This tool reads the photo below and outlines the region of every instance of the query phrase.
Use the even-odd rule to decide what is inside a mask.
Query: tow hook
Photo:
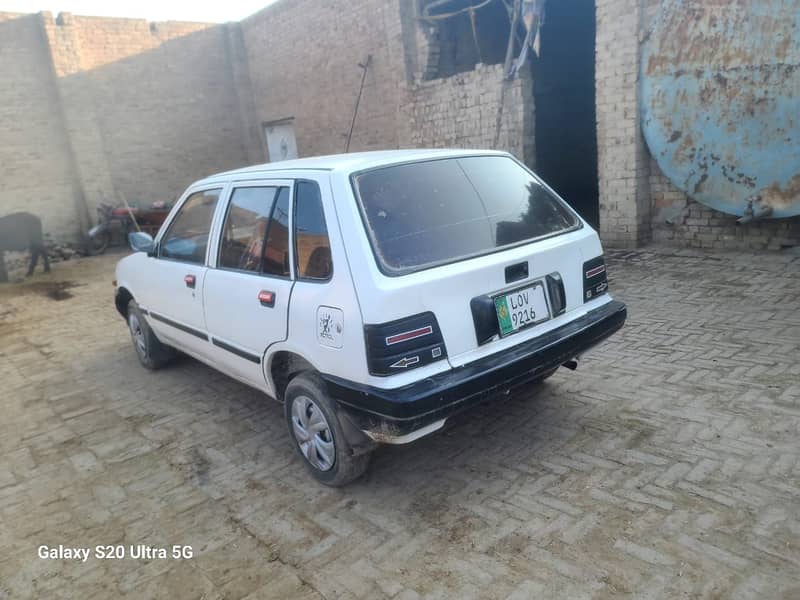
[[[578,362],[577,358],[575,358],[562,363],[562,366],[567,368],[573,371],[577,369],[578,365]]]

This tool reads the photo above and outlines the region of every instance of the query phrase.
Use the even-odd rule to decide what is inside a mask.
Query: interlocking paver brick
[[[607,598],[622,595],[645,598],[702,597],[764,598],[800,596],[800,319],[800,258],[781,254],[708,254],[655,247],[637,251],[608,252],[612,291],[629,305],[629,324],[611,340],[584,356],[577,372],[562,371],[543,385],[523,388],[454,420],[445,431],[409,446],[379,448],[366,478],[340,491],[321,487],[305,474],[290,445],[280,405],[188,358],[156,374],[143,371],[136,361],[124,323],[114,311],[109,284],[117,255],[62,263],[35,281],[74,281],[73,296],[58,303],[26,283],[0,287],[0,372],[3,418],[0,422],[0,598],[76,597],[265,598]],[[192,545],[192,559],[48,561],[37,558],[38,545],[92,546],[102,544]]]

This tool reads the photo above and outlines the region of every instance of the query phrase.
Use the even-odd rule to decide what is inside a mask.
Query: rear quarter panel
[[[366,383],[368,378],[361,311],[354,289],[350,267],[337,217],[329,173],[310,172],[301,174],[293,174],[293,178],[317,181],[319,185],[331,249],[333,275],[329,281],[317,282],[297,279],[292,290],[289,311],[287,340],[270,346],[265,363],[266,375],[272,389],[271,367],[275,354],[280,351],[288,351],[302,356],[319,372],[335,375],[352,381]],[[322,344],[319,335],[321,325],[318,317],[319,307],[331,307],[341,310],[343,315],[343,329],[341,333],[341,347],[337,348]]]

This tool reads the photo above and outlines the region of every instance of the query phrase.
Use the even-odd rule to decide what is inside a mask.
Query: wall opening
[[[423,21],[432,26],[431,39],[432,45],[426,79],[443,78],[473,70],[476,64],[481,63],[489,65],[504,63],[510,25],[510,19],[505,3],[501,0],[492,0],[488,2],[475,0],[429,0],[423,3]]]
[[[595,95],[595,0],[548,0],[541,35],[541,53],[534,67],[535,136],[536,142],[536,172],[553,188],[584,218],[596,229],[599,223],[599,203]]]

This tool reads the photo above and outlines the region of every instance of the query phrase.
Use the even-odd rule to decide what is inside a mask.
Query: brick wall
[[[146,204],[159,200],[171,200],[193,180],[211,173],[256,161],[260,152],[247,146],[247,138],[243,137],[238,92],[231,66],[230,27],[191,23],[149,23],[145,20],[80,17],[62,13],[58,22],[50,21],[46,25],[62,100],[90,211],[99,200],[125,197],[130,202]]]
[[[408,0],[357,0],[346,4],[313,0],[281,1],[242,22],[258,119],[265,122],[293,117],[299,156],[342,152],[350,126],[362,71],[357,65],[371,53],[372,61],[366,79],[350,151],[407,147],[493,147],[497,114],[503,82],[501,65],[481,66],[475,70],[444,79],[425,80],[430,76],[430,33],[416,18],[416,6]],[[533,156],[533,115],[530,80],[517,80],[506,86],[498,148],[508,149],[529,162]]]
[[[719,212],[692,200],[669,181],[662,173],[655,161],[651,158],[650,175],[650,189],[653,205],[653,241],[683,247],[730,249],[777,250],[785,247],[800,246],[800,217],[785,219],[769,219],[738,225],[737,217]]]
[[[283,0],[241,22],[248,57],[257,118],[260,123],[293,117],[299,156],[339,153],[344,150],[362,75],[361,64],[372,54],[372,61],[368,69],[350,151],[395,148],[399,146],[398,123],[406,83],[406,69],[400,11],[408,8],[406,0],[350,0],[346,2],[321,2],[317,0]]]
[[[649,241],[650,235],[649,160],[640,128],[638,102],[639,38],[641,11],[639,0],[596,0],[596,96],[600,221],[601,238],[610,245],[633,246]]]
[[[0,214],[24,210],[41,216],[46,231],[76,231],[78,227],[75,207],[77,184],[73,171],[68,139],[62,122],[59,118],[60,109],[50,61],[39,16],[0,13],[0,183]]]
[[[343,152],[366,57],[372,54],[350,151],[416,146],[492,147],[503,82],[501,66],[486,66],[445,79],[433,79],[437,47],[435,28],[418,20],[418,3],[411,0],[281,0],[239,24],[218,25],[84,17],[0,13],[0,126],[0,214],[25,209],[42,215],[47,230],[59,237],[74,237],[89,223],[97,201],[126,199],[144,204],[173,198],[192,180],[215,171],[266,160],[262,123],[293,117],[300,156]],[[647,150],[639,128],[639,42],[659,8],[660,0],[596,0],[596,99],[601,238],[609,245],[632,246],[654,240],[683,246],[773,248],[800,243],[800,218],[736,226],[734,218],[693,203],[665,178]],[[534,105],[529,78],[506,84],[498,144],[532,165],[534,154]]]
[[[5,190],[0,197],[0,213],[5,213],[27,204],[29,182],[37,180],[42,203],[29,209],[43,216],[48,231],[59,238],[74,238],[86,227],[98,201],[121,202],[121,198],[144,206],[158,200],[172,200],[192,181],[211,173],[259,161],[262,154],[258,138],[250,129],[252,105],[242,40],[237,24],[216,26],[194,23],[151,23],[138,19],[79,17],[64,12],[55,19],[47,12],[2,22],[19,40],[4,36],[16,54],[0,53],[0,68],[8,72],[0,92],[3,129],[0,147],[16,147],[16,161],[3,160]],[[16,145],[7,143],[15,139],[5,123],[25,123]]]
[[[494,148],[507,150],[528,164],[532,164],[534,156],[533,135],[534,122],[533,103],[531,95],[532,87],[528,77],[523,77],[504,83],[503,65],[480,65],[475,70],[447,78],[422,81],[411,86],[407,104],[403,109],[408,116],[406,128],[401,131],[401,145],[408,147],[443,147]],[[500,128],[497,132],[498,111],[502,101],[503,109],[500,115]]]

